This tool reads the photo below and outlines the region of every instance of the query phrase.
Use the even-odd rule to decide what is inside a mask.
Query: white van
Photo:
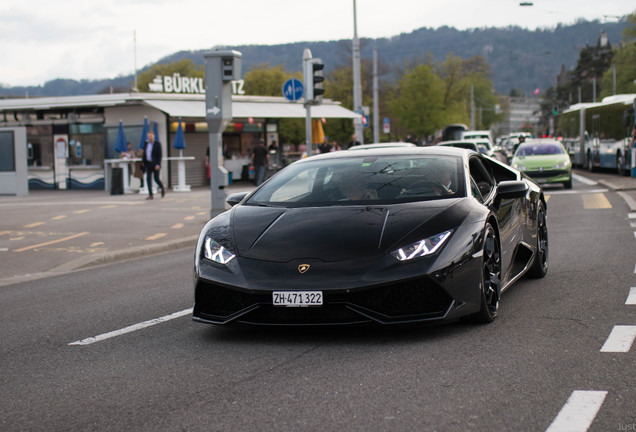
[[[494,143],[492,135],[489,130],[467,130],[462,135],[462,140],[483,139],[487,139],[489,143],[488,149],[492,151]]]

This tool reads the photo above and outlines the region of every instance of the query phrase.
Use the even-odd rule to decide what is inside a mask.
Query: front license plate
[[[273,294],[273,306],[296,307],[323,306],[323,298],[322,291],[275,291]]]

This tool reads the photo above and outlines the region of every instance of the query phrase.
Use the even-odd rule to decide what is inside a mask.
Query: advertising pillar
[[[69,156],[68,149],[68,141],[69,143],[68,135],[53,135],[54,143],[54,162],[55,184],[55,188],[61,190],[67,189],[68,167],[67,161]]]
[[[242,61],[242,53],[231,50],[215,50],[204,54],[205,64],[206,108],[206,119],[209,131],[209,142],[211,190],[211,217],[225,211],[226,200],[227,196],[225,188],[228,184],[228,173],[223,164],[222,147],[223,149],[222,136],[223,132],[232,119],[232,80],[240,80]]]

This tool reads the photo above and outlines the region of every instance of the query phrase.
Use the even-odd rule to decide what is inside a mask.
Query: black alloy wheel
[[[501,292],[501,255],[499,242],[494,229],[490,223],[486,224],[482,255],[481,308],[475,317],[478,322],[485,323],[490,323],[497,317]]]
[[[537,214],[537,248],[532,266],[527,275],[534,278],[542,278],[547,274],[549,263],[548,257],[549,257],[548,235],[547,218],[546,210],[543,202],[539,202],[539,206]]]

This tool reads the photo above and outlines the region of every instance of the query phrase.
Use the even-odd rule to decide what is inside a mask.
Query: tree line
[[[497,95],[490,77],[490,67],[484,57],[478,55],[467,60],[449,53],[443,61],[435,61],[430,54],[426,57],[409,60],[392,68],[381,62],[378,66],[378,74],[385,79],[379,80],[379,119],[390,118],[391,132],[385,135],[380,128],[380,141],[394,141],[407,139],[425,142],[434,139],[436,133],[451,123],[470,124],[471,91],[481,114],[477,120],[477,129],[487,129],[502,116],[495,112]],[[263,96],[282,96],[282,85],[290,78],[302,79],[302,71],[287,71],[283,66],[264,63],[251,67],[244,75],[244,90],[246,95]],[[353,109],[353,79],[352,66],[341,66],[332,69],[325,74],[324,97],[340,102],[344,108]],[[204,66],[196,66],[192,60],[184,59],[177,62],[156,65],[139,74],[138,85],[140,91],[148,91],[148,86],[157,75],[204,76]],[[325,135],[346,147],[354,130],[351,119],[328,119],[323,125]],[[304,119],[280,119],[279,124],[279,138],[282,143],[303,143],[305,138]],[[361,74],[363,105],[373,107],[373,66],[371,60],[363,59],[361,63]],[[373,124],[364,129],[364,142],[371,142],[373,138]],[[373,118],[372,107],[369,118]]]
[[[548,89],[544,94],[544,102],[542,106],[542,122],[547,123],[548,116],[559,114],[573,104],[598,101],[607,96],[618,94],[636,93],[636,12],[626,16],[627,23],[621,34],[622,40],[613,46],[604,44],[602,33],[595,45],[590,46],[586,44],[580,51],[577,65],[571,70],[563,70],[555,86]]]

